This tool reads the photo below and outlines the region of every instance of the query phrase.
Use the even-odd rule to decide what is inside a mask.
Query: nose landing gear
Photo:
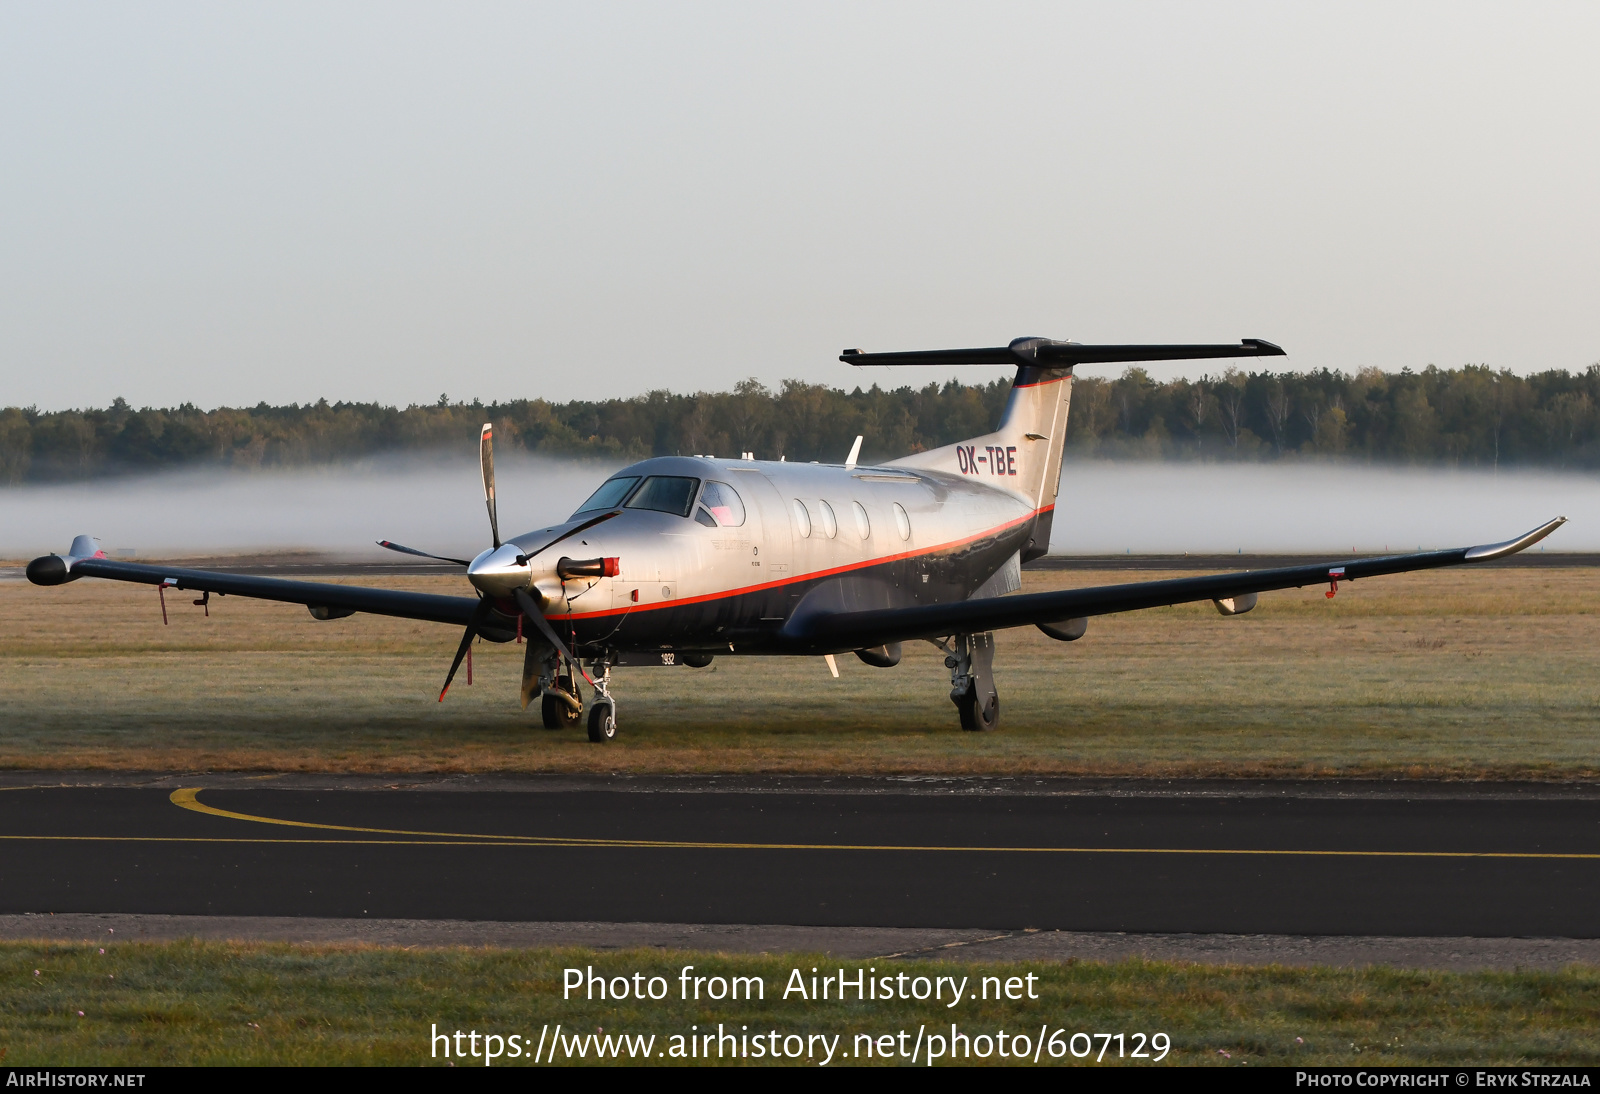
[[[540,697],[541,720],[545,728],[554,730],[574,728],[584,721],[584,706],[577,682],[582,667],[576,662],[568,662],[551,646],[530,644],[525,659],[523,685],[524,707],[535,694]],[[616,654],[607,654],[589,660],[589,678],[595,690],[588,708],[587,731],[590,742],[605,743],[614,740],[617,734],[616,703],[609,690],[611,666]]]
[[[596,743],[607,743],[615,738],[617,731],[615,712],[615,702],[609,691],[610,664],[606,661],[591,662],[595,693],[590,705],[587,728],[589,741]]]

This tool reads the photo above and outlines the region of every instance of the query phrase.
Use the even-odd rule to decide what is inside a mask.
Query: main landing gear
[[[582,711],[582,703],[572,676],[569,671],[557,677],[552,685],[543,687],[541,699],[541,711],[543,726],[547,729],[564,729],[573,727],[579,723]]]
[[[951,699],[956,704],[963,730],[988,732],[997,726],[999,715],[999,698],[992,674],[994,645],[992,633],[956,635],[944,662],[951,672]]]

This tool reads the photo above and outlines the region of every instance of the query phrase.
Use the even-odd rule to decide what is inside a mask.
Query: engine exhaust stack
[[[563,556],[556,564],[556,573],[561,579],[582,578],[616,577],[620,572],[620,560],[617,556],[582,560],[576,560]]]

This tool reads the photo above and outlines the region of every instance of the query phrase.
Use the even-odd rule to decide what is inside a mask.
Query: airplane
[[[492,545],[468,561],[381,540],[383,548],[460,565],[476,595],[462,597],[211,572],[110,560],[91,536],[78,536],[66,554],[35,558],[25,570],[34,584],[50,586],[88,577],[143,583],[163,589],[212,593],[302,604],[320,621],[367,613],[450,624],[464,629],[439,697],[441,702],[475,639],[504,643],[527,638],[520,698],[524,709],[538,696],[545,728],[576,727],[586,707],[589,740],[611,742],[618,731],[610,669],[620,665],[708,666],[718,656],[823,656],[837,676],[836,655],[853,653],[865,664],[888,669],[900,662],[904,642],[925,640],[942,649],[962,729],[983,732],[997,727],[1000,703],[992,672],[995,630],[1032,625],[1064,643],[1081,639],[1092,616],[1210,600],[1224,617],[1249,613],[1261,592],[1326,584],[1331,598],[1342,581],[1503,558],[1537,543],[1566,521],[1558,517],[1517,538],[1481,546],[1021,595],[1020,565],[1046,553],[1055,516],[1074,367],[1087,364],[1284,355],[1282,348],[1256,338],[1225,345],[1091,345],[1041,338],[1019,338],[1002,347],[885,353],[844,350],[839,359],[856,366],[1009,365],[1017,370],[1000,422],[992,433],[878,464],[858,465],[861,437],[840,465],[678,455],[641,460],[610,475],[566,521],[501,541],[497,516],[491,422],[481,427],[480,463]]]

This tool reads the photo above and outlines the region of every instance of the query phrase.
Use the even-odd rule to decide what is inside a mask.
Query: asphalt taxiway
[[[748,924],[897,929],[1446,937],[1600,937],[1600,789],[1497,784],[1162,783],[1059,780],[480,778],[403,784],[393,780],[230,776],[57,776],[13,773],[0,782],[0,912],[575,923]]]

